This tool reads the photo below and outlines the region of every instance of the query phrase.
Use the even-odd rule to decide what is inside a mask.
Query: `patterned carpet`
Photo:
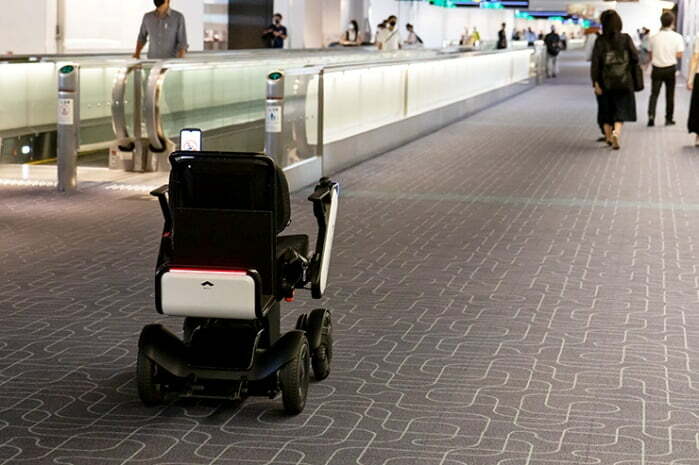
[[[618,153],[596,143],[595,104],[580,54],[570,51],[556,80],[337,176],[344,188],[329,296],[320,304],[333,309],[336,342],[333,372],[327,381],[312,384],[306,411],[297,417],[285,416],[279,399],[252,398],[242,403],[188,400],[148,409],[137,400],[134,375],[138,335],[143,325],[160,320],[175,330],[181,321],[159,318],[153,307],[152,275],[161,225],[157,203],[135,193],[88,186],[75,195],[61,196],[46,188],[0,187],[0,262],[0,464],[110,464],[483,465],[594,464],[699,465],[699,153],[682,127],[687,115],[688,91],[677,89],[678,127],[645,129],[645,119],[628,126]],[[313,231],[313,217],[304,192],[294,196],[294,232]],[[305,297],[283,307],[283,328],[291,329],[299,312],[321,305]],[[638,97],[639,116],[645,114],[646,92]]]

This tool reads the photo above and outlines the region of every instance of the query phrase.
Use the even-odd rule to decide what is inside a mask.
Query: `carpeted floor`
[[[699,464],[699,153],[684,129],[689,92],[677,89],[678,127],[645,129],[645,118],[627,128],[618,153],[596,143],[595,104],[579,52],[567,53],[560,78],[337,176],[344,188],[329,295],[320,305],[306,297],[284,308],[284,328],[291,329],[299,312],[323,305],[333,310],[336,342],[333,372],[327,381],[312,384],[306,411],[295,418],[283,415],[280,400],[252,399],[242,403],[188,400],[148,409],[137,400],[134,380],[137,336],[145,324],[161,321],[176,329],[181,321],[159,317],[153,307],[152,275],[161,225],[158,204],[138,194],[93,186],[66,197],[45,188],[0,187],[0,464],[121,464],[474,465],[605,464],[680,465]],[[313,231],[314,220],[304,192],[294,196],[294,232]],[[638,115],[645,115],[647,93],[638,95]]]

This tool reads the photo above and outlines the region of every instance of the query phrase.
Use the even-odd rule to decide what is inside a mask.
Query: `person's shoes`
[[[673,126],[677,123],[673,120],[671,119],[667,119],[665,124],[667,125],[665,126]]]
[[[606,142],[607,140],[605,136],[601,136],[597,138],[596,142]]]
[[[654,119],[653,118],[649,118],[647,126],[649,127],[653,127],[655,126],[654,121]]]
[[[612,134],[612,138],[611,143],[613,150],[619,150],[620,148],[619,136],[617,132],[615,130]]]

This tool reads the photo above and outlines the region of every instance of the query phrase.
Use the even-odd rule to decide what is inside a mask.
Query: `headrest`
[[[169,189],[171,206],[176,207],[230,210],[253,210],[273,212],[275,217],[275,230],[278,235],[289,225],[291,211],[288,182],[282,169],[277,166],[272,159],[263,154],[255,153],[201,152],[175,152],[169,157],[172,168]]]

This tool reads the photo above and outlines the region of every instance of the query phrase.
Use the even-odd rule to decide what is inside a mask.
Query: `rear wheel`
[[[141,400],[145,405],[150,406],[158,405],[163,402],[163,388],[158,379],[162,370],[156,363],[151,360],[139,349],[137,361],[137,383],[138,393]]]
[[[294,415],[301,413],[304,409],[307,397],[309,381],[310,363],[309,345],[305,338],[300,346],[294,358],[281,369],[280,374],[280,380],[282,391],[283,406],[287,413]]]
[[[312,364],[314,376],[318,381],[326,379],[330,373],[331,364],[333,353],[332,320],[330,312],[324,309],[317,309],[312,312],[310,319],[319,318],[322,322],[320,329],[321,334],[319,347],[313,351],[312,358]]]

